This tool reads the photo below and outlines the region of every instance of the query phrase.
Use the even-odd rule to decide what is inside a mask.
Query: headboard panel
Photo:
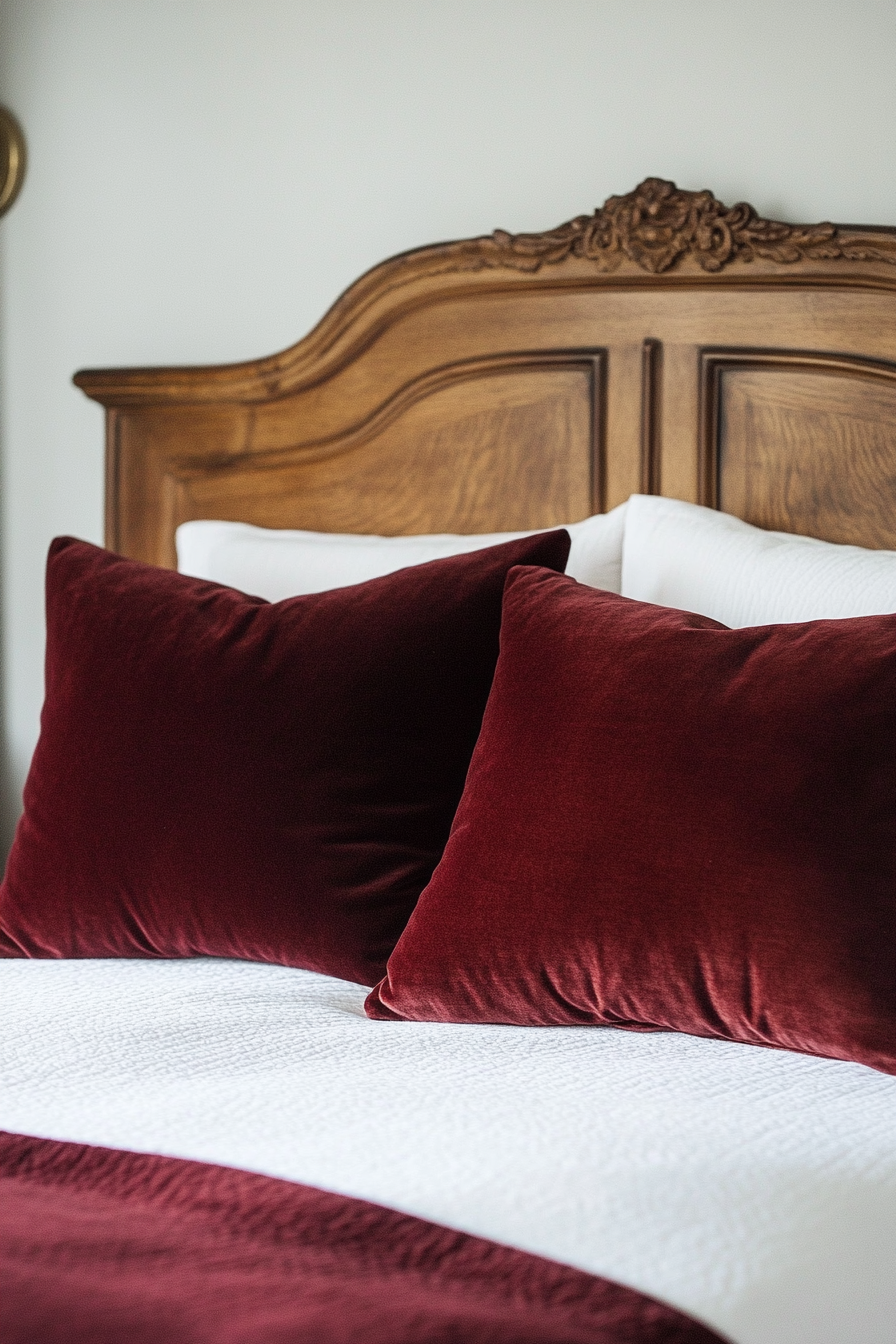
[[[387,261],[356,283],[306,339],[280,356],[219,368],[97,371],[76,375],[78,386],[107,407],[107,545],[158,564],[174,564],[173,529],[188,518],[213,517],[324,530],[381,532],[480,531],[549,526],[618,504],[635,490],[653,491],[719,506],[759,524],[878,546],[896,544],[896,231],[824,226],[805,228],[760,220],[748,205],[728,210],[708,193],[688,193],[652,178],[632,193],[546,234],[489,237],[431,247]]]
[[[790,530],[795,516],[801,530],[839,542],[896,548],[896,365],[849,355],[799,352],[707,350],[702,353],[705,408],[704,461],[707,473],[706,494],[710,503],[762,527]]]
[[[219,516],[224,501],[230,515],[280,526],[299,525],[321,530],[388,533],[487,530],[499,511],[510,528],[549,526],[558,519],[584,516],[600,507],[599,474],[602,447],[595,414],[601,395],[601,352],[535,352],[460,360],[413,378],[359,425],[342,427],[333,443],[261,448],[263,427],[256,427],[256,450],[249,461],[242,455],[209,473],[202,461],[178,472],[178,522],[182,516]]]

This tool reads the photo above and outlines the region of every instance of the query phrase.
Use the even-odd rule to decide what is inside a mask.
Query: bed
[[[876,228],[786,225],[651,178],[632,192],[544,234],[504,234],[431,246],[385,261],[351,287],[304,341],[276,356],[218,368],[85,371],[78,386],[107,409],[106,546],[119,555],[171,571],[180,525],[214,519],[277,529],[393,537],[542,532],[619,509],[632,495],[697,504],[766,531],[887,553],[896,547],[896,231]],[[434,1021],[374,1020],[364,1014],[365,989],[351,979],[245,959],[58,959],[2,960],[5,1057],[0,1126],[47,1140],[218,1164],[363,1200],[614,1281],[665,1302],[737,1344],[889,1344],[896,1330],[896,1077],[864,1064],[677,1032]],[[498,1333],[493,1339],[620,1338],[609,1334]],[[625,1339],[678,1338],[669,1322],[653,1324]],[[283,1339],[273,1327],[245,1339]]]

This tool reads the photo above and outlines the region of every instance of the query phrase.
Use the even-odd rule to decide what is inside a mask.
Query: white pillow
[[[439,558],[467,552],[550,529],[477,535],[443,534],[392,537],[266,529],[242,523],[198,520],[181,524],[176,534],[179,571],[227,585],[271,601],[346,586]],[[584,584],[619,592],[624,522],[627,505],[623,504],[610,512],[565,526],[573,538],[567,572]]]
[[[829,543],[812,538],[756,528],[732,516],[707,508],[662,497],[634,495],[629,501],[624,536],[621,591],[624,596],[706,615],[732,628],[896,612],[896,552]]]

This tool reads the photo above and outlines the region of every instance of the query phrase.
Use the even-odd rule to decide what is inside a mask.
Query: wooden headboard
[[[232,366],[94,371],[76,374],[76,384],[107,408],[107,545],[122,553],[162,565],[174,565],[174,528],[190,518],[235,519],[271,526],[389,534],[547,527],[612,507],[636,491],[661,493],[718,507],[760,525],[877,547],[896,548],[896,230],[825,224],[805,228],[761,219],[748,204],[726,208],[708,192],[691,193],[650,178],[634,191],[546,233],[491,236],[427,247],[386,261],[356,282],[306,338],[282,354]]]

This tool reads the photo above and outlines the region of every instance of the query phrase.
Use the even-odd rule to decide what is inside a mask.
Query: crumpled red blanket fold
[[[719,1344],[719,1336],[674,1309],[611,1281],[356,1199],[251,1173],[202,1163],[0,1133],[0,1337],[4,1344],[367,1344]]]

